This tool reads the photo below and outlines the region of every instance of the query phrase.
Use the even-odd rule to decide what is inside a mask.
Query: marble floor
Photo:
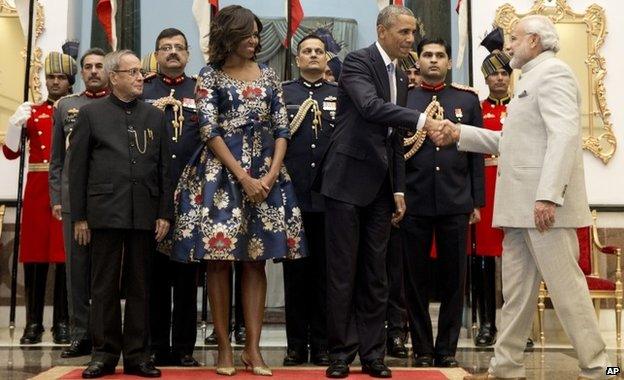
[[[1,328],[0,333],[0,379],[27,379],[54,366],[78,366],[85,365],[89,359],[88,357],[65,359],[60,358],[62,346],[51,344],[51,335],[48,331],[44,336],[44,343],[32,346],[20,346],[18,342],[22,332],[20,328],[13,333],[7,328]],[[577,379],[577,364],[574,352],[568,344],[554,339],[550,344],[546,344],[544,348],[536,348],[526,351],[525,358],[528,379],[545,380],[558,380]],[[274,324],[264,326],[261,344],[263,349],[263,355],[269,366],[280,366],[285,352],[285,331],[283,325]],[[469,372],[479,372],[485,370],[492,354],[492,349],[479,349],[475,347],[464,331],[460,340],[457,358],[463,368]],[[210,326],[199,330],[195,356],[204,366],[213,366],[216,360],[216,350],[212,347],[203,345],[205,334],[210,332]],[[408,367],[412,365],[411,359],[400,359],[387,357],[387,363],[392,367]],[[609,355],[614,365],[622,362],[622,352],[610,347]],[[241,347],[236,346],[235,358],[237,366],[241,364],[238,357]],[[615,343],[609,341],[609,336],[605,336],[606,342]]]

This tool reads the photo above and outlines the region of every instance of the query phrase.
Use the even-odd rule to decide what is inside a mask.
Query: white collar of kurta
[[[390,63],[394,63],[395,67],[396,67],[398,61],[397,59],[393,60],[392,60],[382,47],[378,41],[376,41],[375,44],[381,55],[384,62],[384,67],[385,65],[387,67]]]
[[[550,50],[546,50],[548,51],[544,51],[524,65],[523,65],[521,69],[522,73],[526,73],[528,72],[542,62],[550,58],[551,58],[555,57],[555,53]]]

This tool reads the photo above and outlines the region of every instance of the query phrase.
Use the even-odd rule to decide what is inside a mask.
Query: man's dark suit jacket
[[[420,112],[405,108],[408,79],[401,70],[396,69],[397,105],[391,103],[390,86],[387,70],[382,57],[375,44],[368,47],[352,52],[345,59],[339,81],[336,127],[327,152],[324,158],[322,176],[320,185],[321,193],[330,198],[362,207],[372,203],[389,173],[393,192],[405,192],[405,176],[403,152],[403,130],[416,131]],[[388,127],[393,127],[393,133],[388,137]]]
[[[126,104],[112,94],[108,98],[100,99],[86,105],[81,108],[70,142],[69,169],[71,213],[73,222],[87,220],[90,229],[130,229],[153,230],[156,218],[173,220],[173,211],[171,181],[169,173],[170,156],[163,112],[151,105],[137,100]],[[130,128],[136,131],[136,139],[134,133],[129,132]],[[145,141],[148,140],[143,154]]]

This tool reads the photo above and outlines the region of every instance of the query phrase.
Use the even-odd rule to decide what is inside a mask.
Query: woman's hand
[[[265,199],[268,195],[270,188],[265,185],[260,179],[256,179],[246,174],[240,181],[243,188],[249,199],[253,202],[260,202]]]
[[[269,172],[264,176],[260,178],[260,180],[267,191],[267,197],[276,181],[278,177],[278,173]]]

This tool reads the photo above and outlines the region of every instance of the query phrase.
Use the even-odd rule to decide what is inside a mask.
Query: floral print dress
[[[176,219],[173,236],[174,244],[171,258],[177,261],[222,260],[251,261],[274,259],[294,259],[306,256],[306,249],[301,212],[297,204],[293,185],[285,168],[281,168],[280,173],[266,200],[256,203],[249,200],[241,185],[232,174],[211,151],[206,143],[213,137],[220,136],[240,165],[254,178],[260,178],[269,172],[277,138],[290,138],[287,117],[283,101],[281,83],[275,72],[265,65],[260,65],[261,73],[259,78],[249,83],[234,79],[215,66],[209,65],[200,70],[196,93],[196,102],[200,126],[200,135],[204,145],[194,154],[182,174],[175,192]]]

